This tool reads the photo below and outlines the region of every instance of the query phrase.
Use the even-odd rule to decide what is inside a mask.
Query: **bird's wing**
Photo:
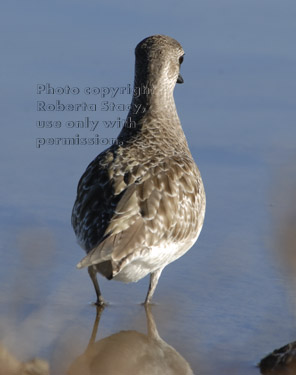
[[[103,240],[105,231],[114,213],[117,204],[120,199],[120,195],[114,195],[112,181],[110,178],[108,165],[112,163],[114,157],[112,151],[106,150],[95,158],[89,165],[80,179],[77,188],[77,195],[72,212],[72,225],[80,245],[88,252],[92,250],[96,246]]]
[[[98,263],[109,258],[119,269],[123,262],[141,256],[141,252],[149,251],[150,246],[158,245],[160,241],[164,240],[168,242],[183,242],[197,231],[199,213],[198,211],[202,203],[199,196],[199,189],[203,189],[198,169],[191,159],[183,155],[182,158],[178,157],[166,158],[161,162],[153,164],[136,166],[121,176],[113,176],[113,188],[117,193],[118,200],[115,207],[114,198],[112,202],[113,213],[103,235],[103,240],[79,263],[79,267],[83,267]]]

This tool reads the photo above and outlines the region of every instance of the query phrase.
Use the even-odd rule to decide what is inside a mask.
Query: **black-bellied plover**
[[[134,93],[129,113],[126,122],[114,144],[95,158],[89,165],[79,181],[77,195],[72,214],[72,224],[79,243],[87,253],[77,266],[78,268],[87,267],[96,291],[98,305],[104,303],[96,276],[97,271],[107,278],[127,282],[135,282],[150,274],[150,283],[145,303],[150,301],[163,268],[186,253],[197,240],[203,224],[205,212],[205,194],[201,176],[189,150],[188,145],[179,120],[173,96],[174,84],[184,82],[179,72],[184,54],[182,47],[177,41],[167,36],[157,35],[146,38],[138,44],[135,51],[136,59],[135,70]]]

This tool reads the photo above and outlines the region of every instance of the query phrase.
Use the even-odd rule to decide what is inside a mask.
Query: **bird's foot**
[[[140,304],[145,307],[151,306],[155,306],[159,304],[156,302],[151,302],[151,300],[146,300]]]
[[[100,298],[98,298],[96,302],[94,304],[99,307],[105,307],[107,304],[101,296]]]
[[[108,303],[101,297],[99,298],[95,301],[90,303],[92,305],[98,307],[104,307],[108,305]]]

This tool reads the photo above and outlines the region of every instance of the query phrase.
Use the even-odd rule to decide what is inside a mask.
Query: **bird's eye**
[[[184,59],[184,55],[182,55],[179,59],[179,64],[181,65]]]

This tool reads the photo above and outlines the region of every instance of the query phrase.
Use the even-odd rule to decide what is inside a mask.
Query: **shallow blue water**
[[[97,133],[86,129],[55,128],[47,129],[37,128],[36,121],[45,120],[68,121],[85,119],[86,113],[56,112],[40,113],[36,111],[36,101],[75,103],[86,101],[100,104],[104,98],[84,95],[40,95],[36,93],[37,84],[49,83],[54,87],[122,87],[132,83],[135,45],[147,35],[160,32],[176,37],[184,46],[186,54],[182,69],[185,84],[176,86],[175,95],[178,112],[193,155],[201,171],[207,194],[207,208],[205,224],[198,242],[185,256],[165,269],[158,286],[152,311],[160,336],[187,360],[196,374],[220,375],[237,374],[259,374],[256,364],[267,352],[296,339],[295,307],[293,281],[285,266],[285,244],[280,236],[282,219],[289,216],[294,197],[289,197],[295,182],[295,49],[290,48],[295,34],[295,4],[289,1],[280,6],[276,1],[250,2],[239,6],[235,1],[209,2],[203,1],[196,5],[184,4],[173,11],[174,20],[168,20],[162,25],[165,8],[160,7],[155,28],[150,25],[148,7],[144,16],[139,7],[124,9],[117,3],[97,5],[90,1],[83,5],[76,1],[70,11],[66,3],[43,7],[30,0],[26,9],[14,2],[4,6],[2,28],[6,27],[3,86],[1,96],[3,125],[0,163],[2,182],[0,187],[1,197],[0,333],[3,344],[22,361],[37,355],[49,360],[53,374],[62,374],[86,348],[95,316],[93,288],[86,272],[74,268],[84,254],[76,243],[70,224],[70,217],[78,180],[89,162],[106,147],[96,146],[36,145],[36,138],[89,137],[114,138],[120,130],[100,127]],[[148,285],[148,278],[136,284],[125,285],[101,279],[101,288],[110,305],[103,312],[99,326],[98,340],[125,329],[146,333],[146,318],[142,305]],[[100,121],[125,117],[126,111],[98,111],[87,116]],[[144,17],[140,32],[135,33],[134,28],[139,26],[134,17],[140,14]],[[131,96],[126,94],[114,99],[117,103],[128,104]],[[175,20],[182,15],[188,21],[180,26]],[[105,16],[98,22],[97,13]],[[56,27],[52,28],[53,17]]]

